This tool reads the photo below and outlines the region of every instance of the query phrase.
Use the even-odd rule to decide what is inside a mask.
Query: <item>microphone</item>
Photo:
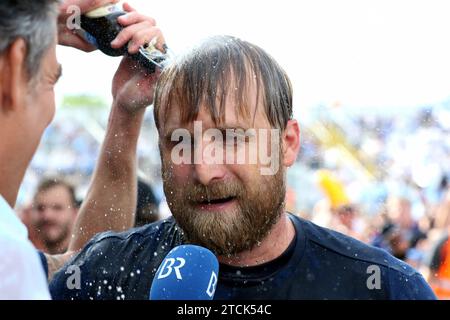
[[[168,253],[159,267],[156,273],[152,283],[149,296],[150,300],[212,300],[217,286],[219,264],[217,259],[211,251],[203,247],[192,245],[182,245],[174,248]]]

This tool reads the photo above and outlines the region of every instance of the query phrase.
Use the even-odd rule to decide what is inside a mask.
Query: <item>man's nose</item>
[[[51,207],[50,206],[46,206],[40,210],[40,216],[42,220],[48,220],[53,218],[55,214],[55,210]]]
[[[194,164],[194,176],[197,181],[205,186],[208,185],[215,180],[220,180],[224,178],[225,176],[225,165],[198,163],[200,164]]]
[[[226,175],[226,167],[224,163],[223,159],[220,154],[212,154],[208,152],[203,152],[205,149],[205,143],[200,150],[198,147],[195,151],[198,155],[194,159],[194,178],[200,183],[204,185],[209,185],[212,181],[224,179]],[[218,152],[223,152],[219,148],[215,150]]]

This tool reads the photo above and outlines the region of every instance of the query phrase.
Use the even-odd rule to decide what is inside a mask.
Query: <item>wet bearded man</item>
[[[154,117],[159,134],[160,151],[165,195],[174,217],[122,233],[106,233],[96,236],[70,264],[79,266],[83,279],[79,290],[68,290],[66,284],[68,279],[67,266],[57,273],[50,286],[53,297],[57,299],[147,299],[156,271],[170,250],[187,242],[202,245],[214,251],[220,262],[219,277],[214,299],[433,299],[432,290],[415,270],[391,257],[387,253],[330,230],[322,228],[286,212],[284,206],[286,169],[295,162],[300,143],[298,123],[292,119],[292,92],[290,83],[285,73],[275,61],[260,48],[249,43],[229,36],[219,36],[208,39],[178,59],[162,72],[155,89],[154,104]],[[264,171],[266,164],[260,156],[256,162],[247,161],[243,164],[229,160],[245,153],[247,160],[252,150],[251,142],[245,138],[244,143],[226,142],[226,148],[219,140],[231,132],[248,132],[252,127],[258,133],[258,150],[264,147],[276,158],[277,169],[270,174]],[[379,290],[372,290],[367,284],[369,266],[379,266],[381,283],[386,284]],[[182,129],[195,138],[180,141],[175,138]],[[199,136],[195,134],[196,121],[200,121],[205,133]],[[222,137],[209,138],[207,132],[212,129],[222,132]],[[270,139],[263,139],[262,130],[270,133]],[[225,163],[213,160],[219,155],[226,159]],[[272,136],[274,127],[279,129],[279,135]],[[179,144],[187,144],[189,148],[177,148]],[[195,156],[200,149],[204,150],[199,158]]]
[[[258,48],[245,46],[238,41],[234,43],[245,54],[232,56],[233,51],[223,50],[221,43],[235,40],[218,37],[203,48],[195,51],[188,57],[201,60],[201,64],[191,64],[196,70],[180,67],[181,72],[173,72],[163,75],[155,99],[155,119],[164,119],[158,122],[164,189],[170,209],[178,224],[183,229],[187,241],[206,247],[214,251],[222,261],[239,265],[249,265],[261,263],[270,258],[266,253],[249,254],[257,245],[264,247],[282,234],[278,255],[287,247],[294,237],[294,231],[291,223],[284,212],[285,184],[285,168],[294,162],[299,146],[299,129],[296,121],[292,119],[292,95],[281,96],[280,92],[291,93],[290,80],[278,65]],[[239,153],[245,153],[246,162],[242,164],[232,161],[214,164],[204,152],[199,163],[174,164],[172,150],[175,143],[171,138],[173,131],[182,128],[193,131],[193,121],[201,121],[203,129],[218,128],[226,138],[226,146],[215,148],[216,152],[223,152],[223,159],[235,160]],[[247,136],[240,140],[227,137],[227,130],[234,132],[254,129],[257,133],[263,131],[270,132],[273,127],[281,129],[281,137],[272,132],[265,136],[256,135],[259,145],[267,143],[266,149],[278,162],[276,173],[261,175],[261,160],[253,164],[249,162],[251,145]],[[191,155],[195,154],[196,149],[215,142],[204,135],[199,143],[193,145]],[[212,70],[218,75],[205,80],[205,75]],[[265,68],[272,64],[274,69],[269,77]],[[271,149],[273,138],[280,148]],[[231,141],[232,149],[227,148]],[[266,77],[260,76],[265,71]]]

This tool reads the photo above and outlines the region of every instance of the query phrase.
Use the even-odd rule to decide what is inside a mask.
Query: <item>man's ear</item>
[[[21,38],[17,38],[4,52],[0,58],[0,107],[2,111],[7,112],[19,108],[22,104],[23,99],[25,99],[26,94],[25,90],[28,79],[26,68],[26,63],[27,47],[25,41]]]
[[[282,156],[283,158],[283,165],[286,167],[290,167],[295,163],[297,155],[299,151],[300,147],[300,131],[298,123],[296,120],[288,120],[288,122],[282,136],[282,140],[283,152]]]

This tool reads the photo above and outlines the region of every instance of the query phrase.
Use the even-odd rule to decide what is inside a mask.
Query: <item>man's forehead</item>
[[[69,190],[63,185],[55,185],[48,188],[41,190],[36,194],[39,195],[47,195],[45,196],[52,195],[67,195],[69,194]]]
[[[202,104],[196,117],[191,121],[183,121],[182,112],[180,106],[174,104],[168,108],[167,112],[169,113],[166,122],[161,124],[162,132],[171,132],[179,128],[185,128],[189,130],[193,129],[194,125],[194,121],[201,121],[203,128],[215,128],[222,129],[233,128],[231,129],[239,128],[246,129],[270,125],[263,106],[262,99],[258,99],[258,102],[255,95],[254,97],[247,99],[244,108],[246,112],[242,113],[238,111],[238,107],[232,99],[226,99],[224,111],[224,117],[219,117],[215,123],[214,121],[210,109],[206,104]]]
[[[203,127],[226,128],[240,128],[251,127],[253,126],[253,122],[251,117],[242,117],[237,115],[234,111],[230,112],[225,111],[225,116],[223,120],[220,119],[216,122],[214,122],[211,115],[209,111],[202,108],[196,118],[192,121],[182,121],[179,110],[174,112],[169,118],[169,120],[164,126],[164,131],[173,131],[173,129],[182,128],[188,129],[193,128],[195,122],[202,122]]]

